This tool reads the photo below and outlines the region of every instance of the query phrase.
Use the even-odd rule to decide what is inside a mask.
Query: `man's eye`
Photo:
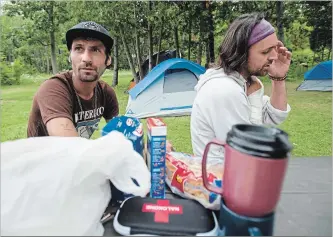
[[[97,48],[94,48],[93,51],[95,52],[99,52],[101,51]]]
[[[76,47],[75,46],[75,51],[79,51],[83,48],[82,47],[78,47],[80,46]]]
[[[271,47],[270,49],[263,51],[263,54],[267,54],[271,51]]]

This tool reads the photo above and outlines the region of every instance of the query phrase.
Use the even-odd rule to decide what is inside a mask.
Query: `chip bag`
[[[193,199],[197,201],[202,204],[205,208],[213,210],[219,210],[220,206],[220,202],[221,198],[219,194],[214,193],[206,189],[203,184],[202,177],[202,158],[180,152],[168,152],[166,155],[166,171],[167,175],[166,180],[167,185],[168,185],[173,193],[178,195],[184,198]],[[214,159],[210,158],[207,163],[207,167],[208,177],[209,182],[217,187],[222,187],[222,182],[224,162],[220,159]]]

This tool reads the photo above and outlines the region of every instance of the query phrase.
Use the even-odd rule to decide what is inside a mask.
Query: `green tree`
[[[313,30],[310,35],[310,47],[313,51],[318,53],[321,52],[321,60],[324,60],[325,49],[329,50],[328,51],[328,58],[330,58],[331,51],[332,45],[332,1],[322,1],[318,2],[306,1],[305,6],[304,15],[306,16],[308,25],[313,27]]]
[[[19,15],[29,19],[33,21],[34,35],[39,35],[39,39],[44,39],[39,41],[41,44],[50,46],[52,69],[54,74],[58,72],[57,60],[56,59],[57,52],[56,39],[56,35],[59,29],[59,25],[63,23],[68,19],[68,15],[66,6],[66,2],[43,1],[39,2],[17,1],[11,1],[11,4],[5,4],[5,11],[10,15]]]

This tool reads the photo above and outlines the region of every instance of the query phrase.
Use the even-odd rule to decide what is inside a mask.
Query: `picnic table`
[[[276,212],[274,231],[274,235],[279,236],[332,236],[332,157],[299,157],[290,159],[282,193]],[[115,236],[119,235],[113,230],[113,219],[103,225],[105,229],[104,236]],[[167,195],[168,199],[175,196],[169,193]]]

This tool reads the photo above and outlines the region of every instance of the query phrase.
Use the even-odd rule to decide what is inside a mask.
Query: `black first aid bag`
[[[115,231],[122,235],[184,235],[197,235],[218,236],[218,224],[215,214],[211,211],[205,208],[200,204],[194,200],[180,199],[159,199],[151,198],[132,197],[125,200],[117,212],[113,223]]]

